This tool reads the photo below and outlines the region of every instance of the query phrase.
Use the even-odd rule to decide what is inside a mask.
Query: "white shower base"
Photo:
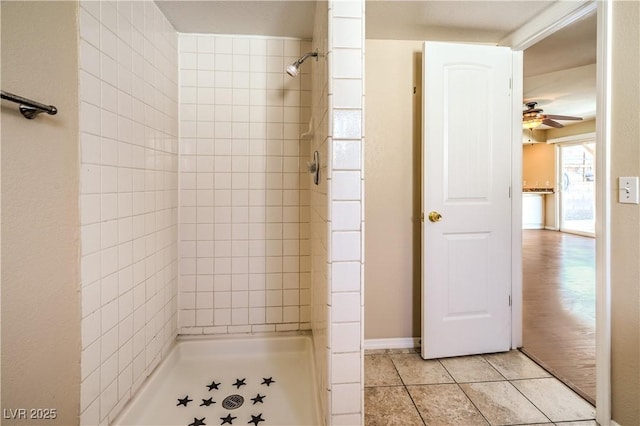
[[[290,336],[203,338],[179,337],[176,345],[114,422],[115,425],[217,425],[226,424],[239,425],[256,424],[260,426],[275,425],[320,425],[315,392],[316,388],[313,370],[312,340],[309,335]],[[234,409],[223,408],[223,400],[230,395],[239,395],[245,400],[242,405]],[[191,401],[186,406],[177,404],[187,396]],[[238,388],[234,384],[243,378],[247,384]],[[219,384],[217,389],[208,390],[212,382]],[[271,377],[274,382],[269,385],[262,382]],[[251,400],[258,396],[264,396],[261,402]],[[205,402],[210,398],[215,402],[207,406]]]

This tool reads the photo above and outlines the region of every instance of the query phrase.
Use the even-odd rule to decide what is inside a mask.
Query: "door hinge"
[[[512,301],[511,296],[510,294],[508,298],[509,306],[513,305],[512,304]]]

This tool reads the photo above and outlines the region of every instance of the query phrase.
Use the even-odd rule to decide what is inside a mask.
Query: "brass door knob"
[[[428,216],[429,220],[432,222],[438,222],[442,219],[442,215],[439,213],[435,211],[431,211]]]

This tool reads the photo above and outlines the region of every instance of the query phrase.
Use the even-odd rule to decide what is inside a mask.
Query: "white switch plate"
[[[639,186],[639,177],[619,177],[619,202],[622,203],[638,204],[640,203],[638,190]]]

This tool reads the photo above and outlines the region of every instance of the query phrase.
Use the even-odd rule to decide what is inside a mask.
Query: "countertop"
[[[544,194],[553,194],[555,189],[551,188],[523,188],[522,191],[523,193]]]

